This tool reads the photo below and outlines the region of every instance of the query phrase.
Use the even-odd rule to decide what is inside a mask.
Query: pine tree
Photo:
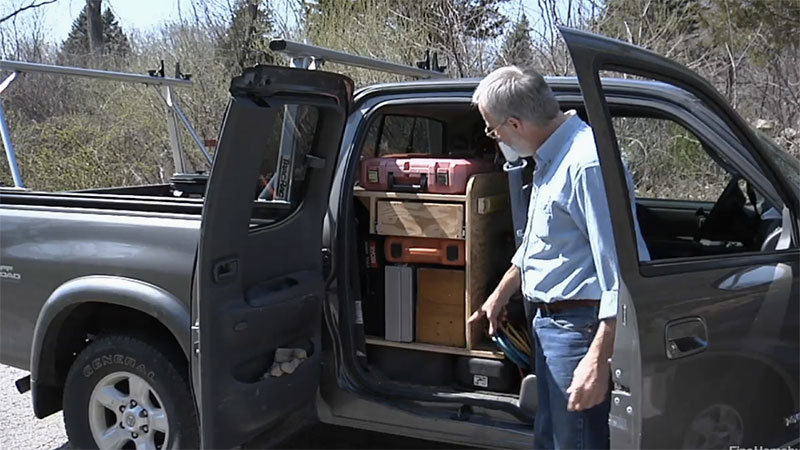
[[[506,37],[502,46],[501,51],[495,63],[495,68],[507,65],[518,65],[523,66],[533,64],[534,60],[533,49],[533,42],[530,36],[530,24],[525,14],[523,14]]]
[[[86,9],[85,7],[73,22],[72,28],[68,36],[62,44],[59,60],[73,61],[91,54],[90,41],[88,29],[88,21]],[[128,38],[119,25],[116,18],[110,9],[106,8],[102,16],[103,46],[101,54],[120,56],[126,56],[130,53],[131,49]]]
[[[236,0],[231,15],[231,22],[219,45],[219,56],[225,60],[232,66],[240,70],[259,64],[269,64],[274,63],[274,56],[269,49],[269,43],[270,37],[274,30],[272,19],[272,11],[266,0]]]

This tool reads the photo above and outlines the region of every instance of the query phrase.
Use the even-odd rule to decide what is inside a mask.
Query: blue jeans
[[[534,449],[609,449],[609,423],[610,395],[601,403],[590,409],[578,412],[567,411],[567,403],[569,396],[566,392],[573,378],[573,372],[588,350],[598,327],[598,308],[590,306],[576,308],[548,315],[538,311],[532,322],[535,348],[535,368],[537,376],[538,407],[534,428]]]

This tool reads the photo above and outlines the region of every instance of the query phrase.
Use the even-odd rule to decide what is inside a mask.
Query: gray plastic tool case
[[[386,265],[385,270],[385,338],[390,341],[409,342],[414,341],[414,318],[415,314],[414,299],[414,270],[411,266],[399,265]]]

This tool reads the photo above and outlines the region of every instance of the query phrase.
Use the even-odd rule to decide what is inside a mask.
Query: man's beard
[[[509,137],[508,145],[517,153],[523,158],[533,156],[536,150],[532,145],[517,135],[513,135]]]

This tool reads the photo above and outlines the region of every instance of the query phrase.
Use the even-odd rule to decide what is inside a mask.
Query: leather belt
[[[576,299],[571,300],[562,300],[550,303],[540,302],[533,302],[533,306],[537,309],[544,315],[549,315],[571,309],[583,307],[599,307],[600,300]]]

